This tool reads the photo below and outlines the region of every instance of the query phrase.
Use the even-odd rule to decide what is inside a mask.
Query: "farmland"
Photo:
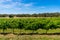
[[[39,17],[41,18],[37,17],[32,17],[28,18],[30,17],[24,18],[26,17],[23,17],[19,18],[0,18],[0,33],[19,33],[17,34],[24,33],[53,33],[51,32],[55,33],[59,33],[60,31],[59,32],[60,28],[60,17],[56,18],[58,17]],[[58,30],[58,31],[57,32],[57,30]]]
[[[36,39],[41,40],[59,40],[60,36],[60,17],[21,17],[19,18],[0,18],[0,33],[1,35],[0,36],[2,36],[0,39],[3,40],[10,40],[11,38],[10,36],[10,38],[6,37],[11,35],[12,37],[12,40],[38,40]],[[58,37],[58,35],[59,35],[59,36]],[[37,36],[37,37],[36,38],[36,36]],[[57,38],[56,39],[56,37],[57,37]]]

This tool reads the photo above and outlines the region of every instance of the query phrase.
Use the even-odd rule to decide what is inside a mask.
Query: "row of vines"
[[[14,34],[14,29],[21,29],[28,30],[32,30],[32,32],[33,32],[39,29],[43,29],[46,30],[46,34],[48,30],[51,29],[55,29],[60,28],[60,18],[55,18],[51,17],[53,18],[0,18],[0,29],[3,29],[3,34],[5,29],[6,30],[8,28],[12,29]]]

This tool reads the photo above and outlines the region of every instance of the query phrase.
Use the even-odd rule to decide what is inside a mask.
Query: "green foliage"
[[[7,18],[9,19],[5,18],[0,18],[0,29],[3,29],[3,31],[8,28],[11,28],[13,31],[14,33],[14,29],[18,28],[19,29],[32,30],[34,31],[40,29],[46,29],[44,30],[55,29],[60,28],[60,18]]]

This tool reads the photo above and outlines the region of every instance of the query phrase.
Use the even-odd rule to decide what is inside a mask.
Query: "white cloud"
[[[0,7],[7,8],[11,8],[15,5],[0,5]]]
[[[13,1],[11,0],[0,0],[0,3],[8,1]]]
[[[26,8],[24,9],[29,9],[32,5],[33,7],[33,3],[27,3],[27,4],[19,2],[15,1],[17,2],[13,2],[12,0],[1,0],[0,3],[0,8],[6,8],[11,9],[20,10]],[[11,3],[5,4],[2,2],[8,2],[9,1]]]
[[[7,8],[13,8],[19,4],[20,5],[18,2],[11,2],[10,4],[8,3],[9,4],[4,4],[4,3],[0,1],[1,3],[0,2],[0,7]],[[5,0],[7,1],[9,0]]]
[[[6,4],[8,5],[2,4],[0,4],[0,7],[7,8],[11,8],[15,6],[15,4],[13,3],[11,4]]]

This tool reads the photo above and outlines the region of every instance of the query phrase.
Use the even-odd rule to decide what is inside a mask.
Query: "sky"
[[[0,0],[0,14],[28,14],[37,13],[41,13],[54,12],[60,12],[60,0]]]

